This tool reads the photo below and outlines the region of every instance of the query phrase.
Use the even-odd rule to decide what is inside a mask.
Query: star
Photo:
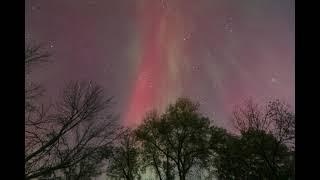
[[[56,42],[52,41],[50,42],[49,43],[49,47],[52,48],[54,47],[54,43]]]
[[[41,8],[33,5],[32,7],[31,5],[31,10],[33,11],[38,10]]]
[[[272,77],[271,79],[271,83],[275,83],[273,84],[278,83],[278,80],[276,78]]]

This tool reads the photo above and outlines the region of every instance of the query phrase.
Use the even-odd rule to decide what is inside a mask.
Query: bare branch
[[[28,178],[40,176],[48,172],[56,171],[56,170],[70,167],[85,159],[93,152],[98,150],[100,148],[107,146],[113,141],[117,128],[116,118],[108,111],[112,102],[112,98],[104,98],[102,88],[97,85],[90,83],[84,83],[72,82],[67,86],[62,95],[62,101],[55,106],[56,113],[50,116],[45,116],[37,121],[29,121],[28,127],[34,127],[41,126],[43,127],[50,126],[51,130],[44,132],[42,136],[36,136],[37,132],[31,131],[25,132],[31,136],[26,136],[26,142],[37,139],[36,144],[29,144],[30,147],[26,153],[25,162],[26,166],[41,167],[41,168],[30,170],[26,173]]]

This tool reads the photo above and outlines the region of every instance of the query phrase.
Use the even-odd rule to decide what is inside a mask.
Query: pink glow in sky
[[[52,54],[53,63],[48,67],[38,70],[34,75],[34,80],[46,85],[48,97],[52,99],[57,96],[66,83],[71,80],[93,80],[105,87],[107,94],[115,96],[116,104],[115,111],[119,113],[124,125],[132,125],[139,124],[146,111],[152,108],[163,110],[166,105],[180,96],[186,96],[200,103],[201,110],[219,125],[228,126],[229,115],[234,105],[249,97],[262,101],[272,98],[278,98],[286,100],[294,106],[294,84],[295,38],[294,1],[290,0],[135,0],[99,0],[81,1],[75,0],[51,1],[31,0],[26,3],[26,36],[38,42],[46,42]]]

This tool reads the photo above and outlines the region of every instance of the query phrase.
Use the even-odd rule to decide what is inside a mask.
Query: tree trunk
[[[154,166],[158,175],[160,180],[162,180],[161,174],[156,161],[154,154],[152,154],[153,162],[154,162]]]
[[[182,175],[182,176],[181,180],[186,180],[186,176],[187,174],[185,170],[183,170]]]

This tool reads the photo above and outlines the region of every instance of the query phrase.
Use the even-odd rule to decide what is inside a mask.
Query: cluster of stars
[[[148,87],[151,88],[153,87],[152,82],[148,82]]]
[[[183,40],[185,41],[189,39],[190,39],[191,35],[191,33],[187,33],[184,37]]]
[[[228,32],[232,33],[233,31],[233,18],[232,17],[228,17],[227,20],[226,24],[225,25],[225,30]]]
[[[55,46],[55,41],[50,41],[49,44],[49,48],[54,48]]]
[[[200,66],[198,65],[193,65],[192,68],[193,72],[194,71],[200,70]]]
[[[203,0],[197,1],[173,0],[140,0],[127,2],[91,0],[79,1],[72,0],[64,1],[43,1],[33,0],[26,2],[26,42],[30,42],[33,38],[37,38],[35,44],[44,42],[47,50],[58,59],[63,59],[54,66],[50,67],[50,74],[58,71],[57,76],[39,77],[49,83],[60,84],[62,76],[67,81],[71,77],[81,78],[89,75],[85,70],[87,63],[79,63],[78,59],[64,60],[69,57],[78,57],[83,62],[88,62],[96,72],[90,72],[90,79],[96,80],[104,86],[105,80],[99,76],[101,71],[106,75],[113,75],[110,83],[123,83],[123,86],[111,86],[113,94],[123,100],[124,106],[133,106],[134,113],[143,113],[139,108],[148,105],[155,105],[162,102],[157,98],[172,98],[179,95],[185,95],[189,88],[191,98],[198,96],[199,103],[216,110],[217,116],[222,116],[224,110],[239,97],[246,96],[248,88],[253,96],[263,96],[271,94],[275,96],[287,95],[291,97],[293,80],[289,75],[294,72],[291,67],[292,50],[294,38],[291,34],[294,22],[292,9],[287,12],[284,6],[279,7],[278,0],[268,0],[268,7],[260,5],[253,0],[241,2],[235,1],[215,1]],[[73,42],[78,38],[83,38],[83,43],[89,40],[98,47],[90,49],[94,60],[89,59],[85,56],[80,56],[82,51],[87,50],[88,46]],[[106,57],[119,57],[122,59],[110,58],[101,63],[89,63]],[[80,24],[85,29],[75,31],[74,24]],[[75,44],[72,49],[62,49],[71,44]],[[118,11],[107,12],[99,9],[109,9]],[[55,32],[50,27],[57,25]],[[119,107],[122,111],[126,111],[126,107]],[[131,95],[126,102],[127,93]],[[117,42],[117,46],[108,42]],[[215,107],[222,107],[220,112]],[[121,56],[127,53],[131,56]],[[77,67],[72,67],[71,61]],[[119,71],[124,71],[117,77]],[[195,87],[194,83],[201,84]],[[265,63],[265,59],[271,60]],[[70,73],[75,76],[68,76]],[[273,73],[269,71],[278,71]]]

